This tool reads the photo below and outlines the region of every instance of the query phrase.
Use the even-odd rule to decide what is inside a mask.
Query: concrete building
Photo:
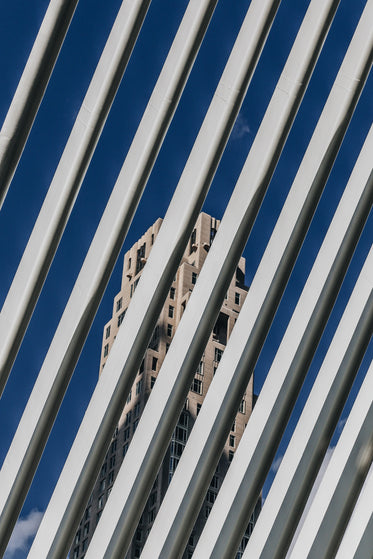
[[[220,222],[202,212],[198,219],[170,290],[133,386],[129,395],[94,489],[70,551],[70,559],[83,559],[87,548],[100,517],[123,459],[126,453],[162,364],[217,230]],[[158,474],[126,558],[138,558],[184,448],[232,330],[248,289],[244,284],[245,272],[245,259],[241,258],[228,290],[218,318],[196,373],[165,458]],[[142,271],[163,220],[159,218],[124,256],[121,290],[114,298],[112,317],[104,327],[99,375],[103,374],[106,360],[141,276]],[[244,430],[253,407],[253,376],[249,384],[234,421],[222,455],[184,554],[184,558],[190,558],[192,553]],[[254,519],[252,517],[236,558],[240,558],[253,526]]]

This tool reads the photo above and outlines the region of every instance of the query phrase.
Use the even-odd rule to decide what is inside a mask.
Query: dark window
[[[195,392],[199,394],[202,394],[202,381],[198,379],[195,378],[192,383],[191,389],[194,393]]]
[[[122,307],[122,305],[123,299],[121,298],[117,300],[116,307],[116,311],[118,312]]]
[[[138,417],[138,416],[140,412],[140,402],[137,402],[133,409],[134,413],[134,418]]]
[[[172,335],[173,328],[171,324],[167,324],[167,336],[171,337]]]
[[[193,285],[196,284],[198,275],[197,274],[196,272],[192,272],[192,277],[191,281]]]
[[[218,319],[217,319],[213,329],[213,339],[217,341],[222,344],[226,345],[227,341],[228,321],[228,315],[224,313],[219,313]]]
[[[191,235],[190,240],[190,253],[191,253],[195,250],[196,246],[196,229],[194,229]]]
[[[175,289],[176,288],[172,287],[170,289],[170,299],[174,300],[175,298]]]
[[[151,375],[150,386],[151,390],[154,386],[156,379],[156,377],[152,376]]]
[[[124,311],[118,316],[117,325],[119,327],[123,321],[126,311]]]
[[[111,327],[110,325],[106,327],[105,338],[107,339],[110,335]]]
[[[234,435],[230,435],[229,438],[229,446],[234,447],[235,447],[235,437]]]
[[[123,447],[123,457],[125,456],[128,450],[129,444],[127,443],[125,443]]]
[[[240,293],[236,292],[235,293],[235,304],[238,305],[240,304]]]
[[[155,371],[157,370],[157,365],[158,359],[155,357],[153,357],[152,360],[152,370]]]
[[[170,305],[168,311],[168,316],[171,318],[175,317],[174,316],[174,307]]]
[[[197,403],[196,414],[198,415],[200,411],[201,407],[201,404],[199,403]]]
[[[144,243],[137,251],[136,270],[136,274],[140,271],[141,271],[145,264],[145,256],[146,244]]]
[[[103,356],[106,357],[108,355],[109,349],[109,344],[106,344],[104,347],[104,352]]]
[[[223,354],[223,350],[219,348],[215,347],[214,354],[214,359],[216,362],[220,362],[221,359]]]

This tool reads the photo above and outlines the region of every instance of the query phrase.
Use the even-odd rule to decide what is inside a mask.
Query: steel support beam
[[[280,0],[255,1],[249,7],[250,17],[246,19],[232,52],[178,185],[132,301],[112,349],[105,370],[99,381],[44,518],[29,554],[29,558],[44,556],[50,559],[66,552],[69,540],[79,522],[82,505],[88,498],[116,424],[122,410],[123,400],[127,396],[183,253],[239,110],[277,9]]]
[[[335,556],[342,538],[345,529],[373,459],[373,363],[372,363],[363,382],[333,454],[306,517],[300,532],[290,555],[289,559],[297,559],[301,556],[310,559],[329,559]],[[368,258],[369,266],[369,285],[372,286],[373,248]],[[371,555],[372,548],[368,551]]]
[[[82,104],[24,252],[4,303],[0,315],[0,337],[2,341],[0,352],[0,396],[3,391],[52,261],[99,138],[148,8],[151,0],[124,0],[115,21]]]
[[[47,86],[75,10],[78,0],[51,0],[18,85],[0,132],[0,210],[2,206],[22,153]]]

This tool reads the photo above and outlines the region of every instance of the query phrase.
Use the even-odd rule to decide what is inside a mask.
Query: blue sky
[[[0,404],[0,464],[5,455],[93,235],[186,6],[187,0],[153,0],[106,125],[87,174]],[[94,70],[120,4],[120,0],[81,0],[77,9],[23,155],[0,215],[0,301],[2,305]],[[249,0],[219,0],[217,7],[189,80],[149,181],[144,196],[124,245],[123,252],[159,217],[164,215],[249,4]],[[340,6],[245,251],[247,262],[247,284],[252,279],[283,202],[286,197],[364,5],[365,0],[341,0]],[[121,263],[119,259],[86,345],[78,364],[21,515],[26,524],[18,525],[18,544],[6,554],[7,559],[24,558],[28,534],[32,534],[48,502],[97,379],[103,325],[110,317],[113,297],[119,291]],[[205,211],[220,218],[237,179],[308,4],[308,0],[283,0],[236,124],[205,203]],[[259,391],[312,263],[372,121],[373,105],[371,75],[360,100],[274,323],[256,368],[255,388]],[[0,21],[0,123],[4,120],[7,110],[48,4],[48,0],[14,0],[3,5]],[[372,215],[365,229],[310,372],[310,380],[317,371],[372,239]],[[363,375],[373,353],[371,345],[358,377]],[[295,411],[297,415],[309,387],[308,381]],[[285,435],[280,456],[291,431],[291,426]]]

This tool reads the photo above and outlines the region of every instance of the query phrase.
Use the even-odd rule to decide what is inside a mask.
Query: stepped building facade
[[[159,373],[168,348],[173,338],[219,225],[219,221],[202,212],[198,219],[172,285],[136,378],[113,437],[100,473],[71,548],[70,559],[83,559],[122,462],[141,417],[145,405]],[[131,559],[140,557],[141,551],[177,465],[226,345],[247,292],[244,282],[245,274],[245,259],[241,257],[218,317],[193,380],[185,405],[173,434],[167,453],[159,471],[126,558]],[[124,256],[121,290],[114,298],[112,317],[104,327],[99,375],[105,373],[104,366],[115,338],[137,286],[147,259],[162,222],[159,218]],[[197,542],[251,413],[253,404],[253,377],[252,375],[241,403],[221,457],[183,556],[187,558],[191,557]],[[241,557],[260,507],[259,502],[257,509],[250,521],[245,536],[237,553],[237,559]]]

